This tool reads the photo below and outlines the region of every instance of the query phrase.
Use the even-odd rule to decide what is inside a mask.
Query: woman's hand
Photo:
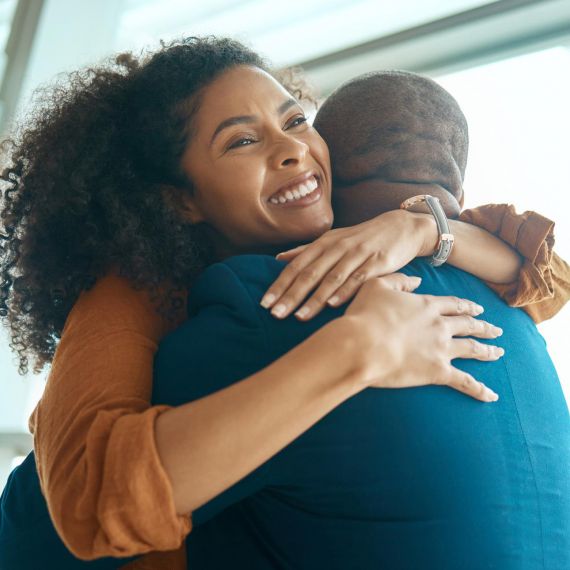
[[[432,253],[437,241],[437,230],[432,216],[412,213],[395,209],[356,226],[328,231],[314,242],[280,254],[277,258],[289,262],[278,278],[267,291],[261,305],[272,310],[274,317],[284,318],[297,308],[312,290],[316,289],[312,295],[295,314],[299,319],[308,320],[322,310],[325,305],[338,306],[348,301],[367,280],[397,271],[416,257]]]
[[[495,361],[504,354],[504,349],[493,345],[484,344],[465,336],[489,339],[494,339],[502,334],[502,330],[485,321],[473,318],[483,312],[483,308],[473,302],[455,297],[422,295],[396,291],[383,285],[381,280],[373,279],[364,284],[342,318],[353,319],[354,336],[357,340],[359,358],[363,358],[366,386],[386,388],[403,388],[431,384],[446,385],[481,401],[496,401],[499,396],[465,372],[454,367],[450,362],[457,357],[484,361]]]

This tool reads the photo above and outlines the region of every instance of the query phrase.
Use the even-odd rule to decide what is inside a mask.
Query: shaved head
[[[431,79],[406,71],[381,71],[360,76],[341,86],[323,103],[313,124],[329,145],[336,197],[343,201],[342,209],[351,208],[347,194],[348,189],[377,188],[384,190],[384,196],[373,196],[376,206],[374,214],[397,207],[402,200],[414,194],[427,193],[420,185],[436,187],[440,192],[428,192],[439,196],[449,215],[457,215],[463,198],[462,184],[467,160],[468,146],[468,129],[465,117],[455,99],[445,90]]]

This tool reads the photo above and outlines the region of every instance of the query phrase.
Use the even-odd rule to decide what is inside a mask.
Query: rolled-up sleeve
[[[522,308],[538,323],[550,318],[560,311],[570,297],[570,266],[553,251],[554,241],[554,222],[533,211],[527,211],[518,215],[513,206],[506,204],[490,204],[467,210],[461,213],[460,220],[479,226],[503,240],[517,251],[522,258],[522,266],[517,280],[506,284],[486,283],[510,305]]]
[[[109,276],[103,279],[91,290],[81,296],[71,312],[62,335],[43,396],[30,420],[30,427],[33,432],[40,481],[54,525],[69,550],[79,558],[88,560],[106,556],[125,557],[149,552],[179,549],[191,528],[190,516],[178,516],[174,504],[171,484],[159,458],[154,435],[155,419],[169,406],[150,406],[153,360],[160,339],[169,328],[156,312],[145,292],[134,291],[124,279]],[[128,567],[179,568],[170,564],[142,565],[136,561]]]

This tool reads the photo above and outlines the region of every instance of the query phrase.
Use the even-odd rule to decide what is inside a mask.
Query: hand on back
[[[345,313],[345,318],[352,320],[359,345],[359,354],[365,367],[364,380],[370,387],[393,388],[404,388],[431,384],[446,385],[479,400],[488,402],[497,400],[499,396],[467,373],[454,367],[450,361],[457,358],[477,359],[483,361],[495,361],[505,353],[502,348],[479,342],[473,338],[494,339],[502,334],[501,329],[474,317],[482,313],[483,309],[471,301],[450,296],[436,296],[408,293],[420,284],[418,279],[397,274],[389,284],[385,282],[386,278],[369,280],[362,287]]]

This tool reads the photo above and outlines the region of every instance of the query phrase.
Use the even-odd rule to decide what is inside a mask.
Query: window
[[[139,48],[145,45],[156,43],[158,39],[171,39],[187,35],[230,35],[250,45],[277,65],[291,65],[346,48],[382,36],[484,5],[493,3],[488,0],[402,0],[398,3],[378,2],[374,0],[291,0],[285,5],[278,5],[270,0],[211,0],[207,2],[188,2],[184,0],[126,0],[119,23],[116,44],[118,50]]]

